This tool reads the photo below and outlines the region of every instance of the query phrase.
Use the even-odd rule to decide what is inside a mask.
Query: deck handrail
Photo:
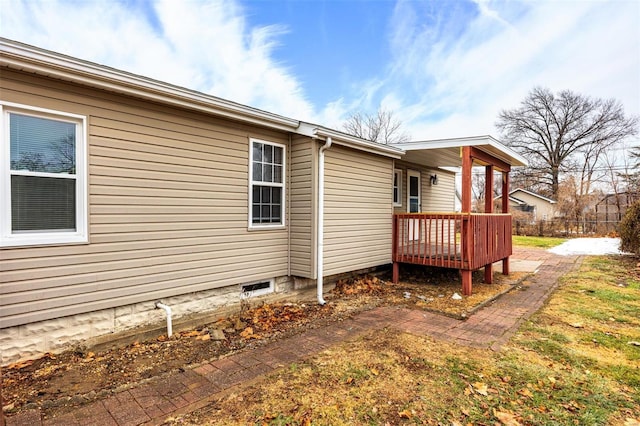
[[[418,212],[420,213],[394,213],[393,218],[393,247],[392,252],[393,262],[411,263],[469,270],[474,270],[506,258],[512,254],[511,235],[511,215],[507,213]]]

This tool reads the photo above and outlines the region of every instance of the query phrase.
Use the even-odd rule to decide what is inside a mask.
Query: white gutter
[[[165,310],[166,314],[167,328],[167,336],[170,337],[172,336],[172,312],[171,308],[167,305],[164,304],[159,301],[158,300],[155,304],[156,309],[161,309]]]
[[[405,154],[404,150],[393,145],[387,145],[369,141],[362,139],[330,129],[316,126],[313,130],[312,136],[318,137],[331,138],[335,144],[337,144],[362,151],[381,155],[395,159],[399,159]],[[303,122],[296,132],[304,134],[305,127]]]
[[[323,274],[324,228],[324,174],[324,168],[325,160],[324,155],[325,151],[331,147],[332,143],[332,139],[329,135],[325,140],[325,144],[319,149],[318,184],[317,228],[316,265],[317,269],[316,273],[317,283],[317,300],[320,305],[324,305],[326,302],[323,297]]]

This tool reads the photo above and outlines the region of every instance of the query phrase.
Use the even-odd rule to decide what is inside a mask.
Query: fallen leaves
[[[517,394],[527,398],[533,398],[533,394],[528,388],[524,388],[518,391],[517,390]]]
[[[254,334],[254,331],[252,327],[246,327],[240,334],[240,336],[246,339],[259,339],[262,338],[258,335]]]
[[[377,277],[367,275],[367,276],[355,278],[338,280],[332,292],[335,294],[349,295],[366,294],[385,294],[388,290],[388,284]]]
[[[32,365],[34,362],[34,360],[24,360],[26,361],[22,361],[11,364],[7,367],[5,368],[10,369],[17,369],[17,370],[25,368]]]
[[[484,396],[488,396],[488,386],[484,383],[480,382],[472,383],[472,387],[475,392],[479,394]]]
[[[205,341],[207,341],[211,339],[211,335],[208,333],[207,333],[200,335],[196,336],[196,340]]]
[[[410,410],[406,409],[399,412],[398,411],[398,416],[403,419],[410,419],[416,415],[416,413],[414,410]]]
[[[57,358],[51,353],[47,352],[39,358],[27,360],[20,361],[11,364],[5,367],[6,370],[21,370],[33,365],[35,363],[37,364],[47,360],[54,360]]]
[[[254,338],[258,331],[267,332],[280,326],[286,323],[303,323],[308,321],[308,315],[305,309],[305,305],[301,305],[292,303],[287,303],[283,304],[265,304],[248,310],[242,317],[246,321],[252,326],[244,329],[245,334],[240,336]],[[251,333],[247,332],[248,328],[251,328]]]
[[[518,416],[511,412],[507,410],[502,409],[498,410],[494,409],[493,412],[494,416],[500,421],[502,425],[507,426],[520,426],[523,424],[518,420]]]

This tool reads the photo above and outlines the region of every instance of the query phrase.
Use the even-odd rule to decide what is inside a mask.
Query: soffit
[[[404,158],[405,160],[432,167],[458,167],[462,166],[461,148],[465,146],[472,146],[490,155],[507,163],[512,166],[523,166],[527,165],[527,160],[516,152],[502,144],[490,136],[479,136],[481,137],[460,138],[420,141],[395,144],[393,145],[406,151]],[[483,163],[476,161],[475,165],[484,165]]]

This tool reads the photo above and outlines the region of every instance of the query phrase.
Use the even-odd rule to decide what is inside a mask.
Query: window
[[[285,194],[284,187],[285,165],[285,145],[251,139],[250,169],[250,188],[249,192],[250,208],[249,227],[252,228],[284,225],[284,202]]]
[[[86,215],[86,180],[85,139],[84,135],[85,121],[84,117],[6,103],[0,105],[2,121],[2,150],[0,154],[0,181],[2,185],[2,206],[0,210],[0,245],[7,246],[87,242]]]
[[[394,206],[401,206],[402,204],[401,198],[402,186],[402,170],[394,170],[393,194],[393,202]]]

